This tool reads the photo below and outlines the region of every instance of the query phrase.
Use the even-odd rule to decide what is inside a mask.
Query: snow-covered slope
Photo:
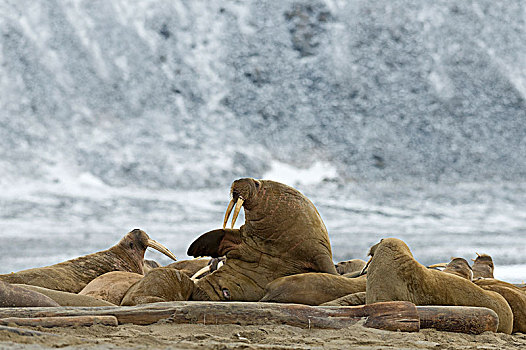
[[[202,188],[229,184],[233,178],[246,175],[261,177],[275,160],[305,169],[320,161],[332,164],[340,180],[393,179],[465,180],[512,179],[526,175],[526,72],[525,11],[521,1],[496,2],[420,1],[320,1],[166,1],[92,0],[48,1],[20,0],[0,2],[0,163],[2,184],[22,179],[53,182],[87,173],[110,186],[135,186],[151,188]]]

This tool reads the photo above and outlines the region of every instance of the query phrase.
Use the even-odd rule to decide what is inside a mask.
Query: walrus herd
[[[134,229],[114,246],[106,250],[49,266],[0,275],[0,307],[51,306],[87,306],[132,305],[176,300],[250,301],[296,303],[312,305],[355,305],[389,301],[408,301],[418,305],[473,306],[489,308],[497,314],[499,322],[497,331],[507,333],[526,332],[526,289],[493,278],[494,267],[492,258],[484,254],[478,255],[471,266],[464,258],[454,258],[448,263],[425,266],[416,261],[406,243],[396,238],[386,238],[369,248],[369,262],[357,259],[334,264],[327,230],[314,204],[296,189],[274,181],[243,178],[233,182],[231,189],[231,200],[227,208],[222,227],[202,234],[190,246],[187,253],[195,259],[179,261],[163,267],[156,262],[144,259],[145,251],[149,246],[176,260],[174,255],[165,247],[152,239],[142,230]],[[233,227],[242,208],[246,221],[238,230]],[[231,229],[225,227],[232,213]]]

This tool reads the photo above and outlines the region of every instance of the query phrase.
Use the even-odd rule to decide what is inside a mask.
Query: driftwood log
[[[120,324],[131,323],[139,325],[151,324],[164,319],[168,322],[179,323],[224,324],[256,325],[271,324],[284,324],[307,328],[322,328],[337,329],[347,327],[364,319],[364,326],[388,330],[413,331],[419,331],[419,318],[416,308],[413,303],[400,301],[378,303],[369,305],[346,307],[317,307],[295,304],[283,304],[248,302],[214,302],[184,301],[182,302],[167,302],[125,307],[86,307],[0,308],[0,318],[12,317],[27,318],[93,316],[115,316]]]
[[[74,327],[89,326],[97,324],[108,326],[117,326],[118,322],[116,316],[66,316],[62,317],[50,317],[28,318],[16,317],[0,318],[0,325],[7,325],[14,324],[18,326],[25,326],[34,327],[39,326],[47,328],[58,327]]]
[[[120,307],[47,307],[0,308],[0,318],[39,318],[44,319],[52,317],[68,318],[72,319],[82,316],[100,317],[105,316],[114,316],[119,324],[130,323],[140,325],[147,325],[162,320],[175,323],[206,324],[231,324],[250,325],[283,324],[307,328],[324,328],[335,329],[344,328],[363,320],[363,326],[387,330],[417,331],[421,328],[432,328],[442,331],[446,331],[479,334],[485,331],[496,331],[498,324],[498,317],[492,310],[485,308],[457,306],[421,306],[415,307],[412,303],[399,301],[378,303],[358,306],[322,306],[318,307],[296,304],[283,304],[248,302],[229,302],[179,301]]]
[[[449,306],[416,306],[420,317],[420,329],[431,328],[441,331],[445,331],[475,334],[480,334],[486,331],[496,332],[498,325],[498,315],[492,310],[487,308],[481,307]]]

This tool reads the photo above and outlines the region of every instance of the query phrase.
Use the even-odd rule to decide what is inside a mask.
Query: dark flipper
[[[193,242],[188,249],[187,254],[194,257],[203,256],[208,256],[215,258],[225,255],[233,246],[239,244],[241,240],[239,229],[218,229],[216,230],[210,231],[202,235]]]

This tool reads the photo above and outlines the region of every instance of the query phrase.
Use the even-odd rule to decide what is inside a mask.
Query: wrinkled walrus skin
[[[56,307],[60,305],[50,298],[40,293],[25,289],[24,288],[0,281],[0,307]]]
[[[293,303],[312,305],[319,305],[339,298],[347,295],[366,291],[366,274],[357,278],[352,278],[324,273],[305,273],[287,276],[276,279],[267,285],[264,297],[259,301],[266,302]]]
[[[213,273],[196,282],[196,291],[191,298],[195,300],[216,300],[258,301],[263,297],[265,286],[277,278],[294,274],[310,272],[321,272],[337,274],[332,258],[331,248],[326,228],[317,210],[310,200],[294,188],[274,181],[245,178],[233,182],[231,189],[232,203],[242,203],[245,213],[245,223],[238,229],[219,229],[204,234],[191,244],[188,250],[189,256],[207,256],[218,257],[226,255],[225,264]]]
[[[112,271],[128,271],[143,274],[143,262],[145,251],[151,241],[148,236],[144,231],[138,229],[134,229],[122,238],[118,244],[106,250],[53,265],[39,268],[34,268],[13,273],[0,275],[0,280],[10,283],[34,285],[50,289],[74,293],[81,291],[90,281],[103,274]],[[153,241],[155,244],[159,245],[157,242]]]
[[[496,312],[499,317],[499,325],[497,331],[509,334],[513,331],[513,316],[512,311],[506,300],[498,293],[484,290],[470,281],[458,276],[440,271],[429,269],[417,262],[413,257],[408,247],[402,240],[387,237],[371,248],[370,253],[372,257],[367,272],[366,304],[385,301],[410,301],[417,305],[439,305],[487,307]]]
[[[136,273],[125,271],[112,271],[102,275],[89,282],[78,294],[88,296],[109,302],[115,305],[120,305],[123,298],[131,286],[144,277],[143,275]]]
[[[175,301],[184,301],[189,299],[194,289],[194,282],[183,272],[176,269],[165,267],[151,269],[143,278],[131,286],[121,301],[121,305],[126,306],[130,306],[149,303]]]

